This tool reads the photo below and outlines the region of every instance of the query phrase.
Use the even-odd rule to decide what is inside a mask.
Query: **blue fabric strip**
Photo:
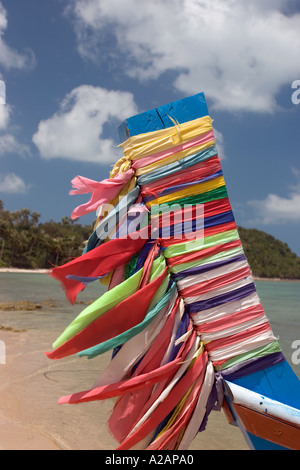
[[[88,284],[100,279],[106,277],[107,273],[105,275],[94,277],[87,277],[72,275],[67,275],[66,278],[72,280],[74,280],[80,282],[85,285],[89,285]]]
[[[284,361],[285,358],[282,352],[275,352],[277,353],[268,354],[262,357],[257,358],[253,358],[243,362],[241,362],[236,365],[224,370],[218,373],[225,379],[232,382],[244,376],[258,372],[279,363]]]
[[[196,275],[200,275],[213,269],[219,268],[227,265],[231,263],[247,260],[246,256],[243,254],[244,255],[239,255],[226,260],[219,261],[188,269],[175,274],[176,273],[172,273],[172,276],[176,281],[188,276]]]
[[[254,283],[252,283],[229,292],[206,300],[195,302],[191,304],[187,304],[186,308],[189,314],[193,314],[210,308],[216,307],[225,303],[232,301],[240,300],[250,295],[256,291],[256,287]]]
[[[204,161],[217,155],[217,149],[215,145],[202,151],[189,156],[159,168],[139,177],[137,181],[140,186],[146,185],[162,178],[183,170],[195,165],[196,164]]]
[[[197,219],[179,222],[173,225],[168,224],[159,228],[159,238],[167,238],[180,235],[181,234],[187,234],[199,231],[199,230],[218,225],[234,221],[234,216],[232,211],[228,211],[221,214],[214,215],[201,220]]]

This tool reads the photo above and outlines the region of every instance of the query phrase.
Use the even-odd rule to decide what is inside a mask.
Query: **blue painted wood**
[[[295,408],[299,409],[300,399],[300,382],[298,378],[287,361],[274,365],[262,371],[231,381],[236,384],[252,390],[263,395]]]
[[[127,119],[119,126],[119,133],[120,141],[123,142],[131,136],[137,135],[152,131],[156,131],[162,129],[163,124],[158,114],[156,109],[154,109],[143,113],[142,113]]]
[[[254,435],[250,433],[246,433],[248,434],[248,438],[251,442],[252,445],[255,450],[289,450],[288,448],[281,446],[261,438]]]
[[[126,140],[131,136],[149,132],[155,131],[174,126],[174,122],[169,118],[171,117],[181,123],[187,122],[208,115],[208,110],[204,93],[199,93],[199,94],[179,100],[173,102],[136,115],[125,120],[119,127],[119,133],[120,141],[122,142]]]

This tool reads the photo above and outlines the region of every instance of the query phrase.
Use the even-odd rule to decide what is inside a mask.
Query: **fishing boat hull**
[[[235,382],[247,384],[247,388],[235,383],[224,381],[224,388],[225,393],[223,405],[223,409],[229,423],[239,427],[250,449],[261,450],[300,450],[300,411],[297,407],[299,392],[299,380],[285,360],[282,364],[264,370],[257,374],[252,374]]]

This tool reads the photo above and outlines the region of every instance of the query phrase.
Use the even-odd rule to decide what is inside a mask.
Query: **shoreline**
[[[275,278],[268,278],[253,276],[253,279],[256,281],[261,281],[278,282],[300,282],[300,279],[293,279]]]
[[[49,269],[25,269],[21,268],[5,267],[1,267],[0,269],[0,273],[31,273],[44,274],[49,272],[51,270]]]
[[[28,269],[9,267],[0,267],[0,273],[28,273],[33,274],[31,273],[42,274],[46,274],[50,272],[52,268],[46,269]],[[263,277],[253,276],[254,281],[260,281],[281,282],[300,282],[300,279],[295,279],[273,278],[269,278]]]

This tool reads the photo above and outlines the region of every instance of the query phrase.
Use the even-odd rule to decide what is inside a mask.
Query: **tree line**
[[[271,235],[263,231],[255,229],[247,229],[239,226],[239,233],[243,246],[246,255],[251,268],[254,275],[258,277],[288,279],[300,279],[300,257],[293,252],[287,244],[277,239]]]
[[[46,269],[63,264],[81,255],[86,241],[94,229],[91,225],[82,225],[64,216],[60,222],[51,221],[40,223],[41,216],[38,212],[32,211],[26,208],[12,212],[5,210],[3,203],[0,199],[0,267],[12,267],[28,269]],[[294,279],[300,279],[300,257],[291,251],[287,244],[260,230],[238,227],[239,234],[247,257],[254,276],[269,278]]]
[[[28,269],[48,269],[54,266],[61,265],[81,254],[84,247],[84,243],[88,238],[92,231],[92,226],[87,225],[83,226],[73,221],[67,217],[63,217],[59,223],[52,220],[42,223],[40,221],[41,216],[38,212],[30,210],[26,208],[12,212],[4,209],[3,201],[0,201],[0,267],[12,267]]]

